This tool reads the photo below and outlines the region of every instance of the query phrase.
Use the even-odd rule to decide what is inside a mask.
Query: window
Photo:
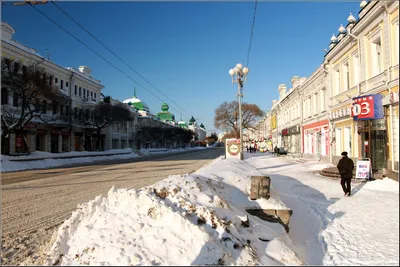
[[[342,141],[340,140],[342,139],[341,132],[341,128],[336,128],[335,130],[336,146],[335,145],[336,151],[336,156],[340,156],[342,152],[341,145]]]
[[[352,56],[353,73],[353,86],[356,86],[359,82],[359,71],[360,73],[359,59],[358,54],[356,54]]]
[[[87,97],[89,97],[89,90],[87,90]]]
[[[67,81],[65,86],[67,87],[65,88],[68,88],[69,83]]]
[[[370,45],[371,51],[371,66],[372,68],[371,77],[375,76],[381,73],[383,69],[382,54],[381,40],[380,35],[380,31],[375,37],[371,38],[371,47]]]
[[[57,114],[58,102],[57,101],[53,101],[52,104],[52,109],[53,115]]]
[[[46,114],[47,110],[47,102],[48,101],[44,100],[42,102],[42,113]]]
[[[60,80],[60,88],[63,89],[63,84],[64,86],[63,81],[63,80]]]
[[[67,105],[65,108],[65,115],[68,116],[70,115],[70,107]]]
[[[57,85],[58,81],[58,78],[56,76],[55,78],[55,82]]]
[[[60,115],[63,116],[64,114],[64,105],[60,105]]]
[[[18,101],[19,103],[18,99],[19,101],[18,97],[18,93],[16,92],[14,92],[13,97],[13,107],[18,107]]]
[[[83,118],[83,110],[81,109],[79,109],[79,120],[82,120]]]
[[[319,99],[320,105],[320,112],[326,111],[325,110],[325,88],[322,88],[324,89],[320,90],[319,95],[320,93],[320,101]]]
[[[27,73],[27,66],[23,65],[22,70],[23,74],[26,75]]]
[[[307,103],[308,101],[308,108],[307,106],[308,110],[307,114],[309,118],[311,115],[311,96],[312,95],[308,96]]]
[[[92,98],[93,96],[93,92],[91,90],[90,95]]]
[[[78,119],[78,110],[76,106],[74,109],[74,118],[77,119]]]
[[[399,42],[399,21],[398,16],[395,21],[393,23],[392,31],[394,31],[392,35],[394,37],[393,40],[395,49],[393,49],[394,54],[393,58],[394,64],[392,65],[397,65],[399,62]]]
[[[349,68],[349,64],[347,61],[343,66],[344,83],[344,90],[342,91],[346,91],[350,89],[350,83]]]
[[[77,95],[77,85],[75,85],[75,95]]]
[[[314,93],[313,98],[313,111],[314,115],[318,113],[317,104],[317,93]]]
[[[53,84],[53,76],[50,76],[49,79],[49,83],[51,87]]]
[[[94,98],[97,99],[96,92],[94,94]]]
[[[334,90],[334,95],[336,95],[340,94],[340,72],[339,67],[336,71],[335,69],[334,76],[334,80],[335,78],[334,83],[335,83],[334,88],[335,92]]]
[[[5,88],[1,88],[1,104],[3,105],[7,105],[8,103],[8,90]]]
[[[86,93],[86,89],[84,87],[83,89],[83,97],[85,97]]]
[[[16,62],[14,62],[14,73],[18,73],[20,70],[20,63]]]
[[[41,100],[37,99],[35,101],[35,112],[39,112],[40,110],[40,101]]]
[[[81,91],[82,91],[80,86],[79,89],[79,96],[81,96]]]

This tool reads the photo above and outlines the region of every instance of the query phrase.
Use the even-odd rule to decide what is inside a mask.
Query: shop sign
[[[391,93],[390,91],[390,103],[395,103],[399,101],[399,92],[396,92],[398,93],[392,91]]]
[[[356,178],[368,179],[371,178],[371,165],[369,159],[365,160],[358,160],[356,166]]]
[[[22,145],[22,139],[18,136],[16,139],[16,147],[20,148]]]
[[[289,129],[283,129],[282,132],[282,136],[290,135],[289,134]]]
[[[37,135],[46,135],[47,133],[47,131],[43,129],[37,129],[36,132]]]
[[[350,107],[345,107],[347,108],[344,108],[334,111],[330,113],[329,118],[331,120],[347,116],[349,116],[351,112],[350,111]]]
[[[382,94],[374,94],[372,95],[368,95],[355,98],[353,98],[352,103],[351,115],[354,119],[355,120],[364,120],[379,119],[383,118]]]
[[[226,158],[235,158],[240,159],[240,151],[241,147],[240,145],[240,141],[241,140],[233,138],[235,139],[226,139]]]
[[[300,133],[300,127],[297,125],[295,126],[290,127],[289,132],[291,134],[295,134]]]
[[[29,129],[33,129],[37,127],[37,124],[32,122],[27,123],[25,126],[24,124],[24,128]]]

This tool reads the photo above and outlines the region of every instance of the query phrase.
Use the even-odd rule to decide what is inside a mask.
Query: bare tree
[[[93,130],[97,133],[96,150],[100,149],[100,138],[102,130],[115,122],[129,121],[133,121],[133,115],[126,105],[122,103],[118,103],[114,105],[106,102],[101,102],[90,110],[88,109],[84,111],[84,114],[79,114],[79,120],[85,125],[93,128]]]
[[[220,105],[215,111],[214,126],[219,129],[231,131],[235,133],[238,139],[240,131],[239,114],[239,105],[237,101],[231,102],[225,102]],[[243,122],[242,127],[244,129],[254,129],[257,119],[263,116],[264,113],[262,111],[257,105],[253,104],[243,103],[242,106],[242,118]]]
[[[68,102],[68,97],[62,93],[59,89],[53,86],[52,81],[52,77],[45,72],[43,68],[39,68],[34,64],[28,66],[24,66],[20,63],[7,58],[2,58],[1,65],[1,81],[2,89],[7,90],[7,96],[11,92],[13,96],[13,101],[12,105],[2,105],[2,111],[1,118],[4,129],[2,132],[2,137],[7,136],[11,133],[15,133],[21,136],[29,152],[29,145],[23,130],[24,126],[33,120],[45,124],[60,118],[57,116],[45,116],[46,112],[49,107],[48,101],[55,103],[53,104]]]

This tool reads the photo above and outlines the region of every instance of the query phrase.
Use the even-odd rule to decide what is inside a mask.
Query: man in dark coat
[[[339,171],[341,178],[341,185],[343,190],[345,194],[345,196],[350,196],[351,194],[351,180],[353,175],[354,163],[352,159],[348,158],[348,153],[345,151],[341,153],[342,157],[343,158],[339,160],[337,167]]]

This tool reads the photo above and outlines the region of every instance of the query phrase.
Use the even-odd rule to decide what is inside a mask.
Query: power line
[[[97,38],[88,30],[84,27],[77,21],[53,1],[50,2],[69,18],[88,34],[105,48],[122,62],[129,68],[156,90],[163,95],[178,107],[185,112],[191,116],[192,115],[171,99],[155,86],[132,67],[124,60],[120,57],[102,42]]]
[[[255,4],[253,18],[252,26],[251,31],[249,46],[247,56],[246,66],[248,66],[249,62],[249,58],[251,49],[253,34],[255,22],[257,6],[257,0],[255,0]]]

